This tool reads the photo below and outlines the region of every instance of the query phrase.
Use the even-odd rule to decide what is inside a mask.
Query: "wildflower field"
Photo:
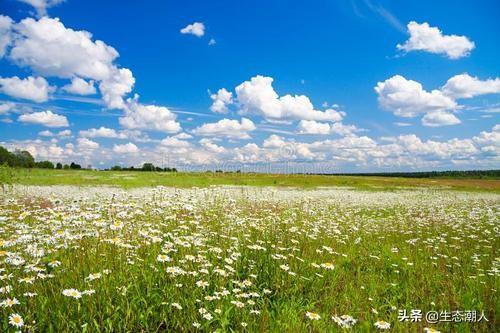
[[[152,188],[122,189],[111,187],[17,186],[1,195],[0,207],[0,332],[377,332],[496,332],[499,326],[500,220],[500,195],[496,192],[467,192],[428,188],[419,188],[384,191],[337,188],[307,189],[262,187]]]

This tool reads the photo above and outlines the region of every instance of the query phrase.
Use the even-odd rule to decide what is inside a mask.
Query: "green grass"
[[[274,201],[268,189],[255,198],[237,197],[212,189],[197,195],[149,190],[143,197],[131,197],[127,194],[86,199],[84,190],[75,193],[84,200],[75,201],[66,192],[48,200],[42,192],[30,197],[12,196],[0,205],[0,287],[11,285],[13,290],[0,298],[16,297],[21,303],[12,307],[0,307],[0,332],[13,332],[6,319],[14,312],[23,316],[27,328],[42,332],[343,332],[331,319],[332,315],[349,314],[359,321],[354,327],[354,332],[374,332],[377,319],[389,322],[393,332],[422,332],[424,327],[431,326],[445,332],[493,332],[499,325],[499,278],[498,196],[458,196],[448,191],[418,195],[407,192],[395,197],[392,193],[347,192],[337,199],[316,198],[310,190],[298,201]],[[477,323],[402,323],[398,321],[398,310],[444,311],[465,310],[483,311],[489,321]],[[94,290],[95,294],[76,299],[64,296],[61,291],[68,288]],[[179,267],[185,273],[177,275],[168,274],[168,267]],[[306,312],[314,312],[322,316],[319,321],[307,319]],[[159,263],[156,256],[166,253],[172,261]],[[92,273],[102,273],[101,278],[91,281],[85,278]],[[34,277],[32,285],[20,281],[25,277]],[[25,260],[21,265],[11,264],[12,258]],[[206,289],[196,285],[198,281],[208,281]],[[38,293],[34,298],[26,297],[26,292]],[[180,303],[182,310],[174,308],[172,303]],[[322,266],[327,263],[333,264],[333,270]],[[205,310],[212,319],[202,318]],[[50,266],[55,260],[61,264],[56,267]]]
[[[482,191],[500,192],[500,180],[484,179],[451,179],[447,178],[439,179],[425,179],[386,177],[347,176],[299,175],[282,175],[278,174],[226,173],[222,174],[206,173],[177,173],[90,171],[85,170],[77,171],[69,170],[21,169],[16,171],[16,182],[25,185],[74,185],[78,186],[101,185],[119,186],[125,188],[156,186],[160,185],[178,187],[205,187],[213,185],[238,185],[261,186],[282,186],[304,188],[312,188],[326,186],[332,186],[351,187],[368,190],[391,190],[403,187],[422,187],[445,188],[455,190]]]

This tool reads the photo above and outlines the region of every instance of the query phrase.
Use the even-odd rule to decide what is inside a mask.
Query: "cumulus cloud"
[[[220,146],[213,142],[213,140],[206,138],[204,138],[199,141],[200,145],[209,151],[218,154],[226,152],[226,149],[222,146]]]
[[[94,86],[94,80],[86,81],[80,78],[76,77],[74,77],[71,81],[71,83],[62,87],[61,89],[71,94],[80,95],[84,96],[87,95],[91,95],[96,93],[96,90]]]
[[[123,144],[115,144],[113,147],[113,152],[120,154],[134,154],[138,152],[139,151],[138,147],[134,144],[130,142],[129,143]]]
[[[52,113],[51,111],[47,110],[48,111],[36,112],[28,114],[23,114],[19,116],[18,121],[26,123],[36,124],[48,127],[65,127],[69,126],[67,118],[65,116]]]
[[[175,137],[179,139],[191,139],[193,136],[187,133],[183,132],[181,133],[179,133],[174,136]]]
[[[443,93],[451,97],[456,99],[463,98],[471,98],[479,95],[488,94],[500,93],[500,78],[481,80],[477,77],[473,77],[466,73],[456,75],[450,78],[442,88]]]
[[[12,31],[13,21],[10,17],[2,15],[0,15],[0,58],[1,58],[5,55],[7,48],[10,44],[12,40]]]
[[[360,131],[357,127],[353,125],[346,125],[340,122],[334,123],[333,124],[306,120],[301,120],[298,126],[299,134],[303,134],[322,135],[336,134],[342,136],[354,135],[355,132]]]
[[[58,132],[57,135],[60,137],[67,137],[71,136],[72,133],[71,130],[67,129],[68,130],[63,130]]]
[[[119,133],[114,129],[103,127],[102,126],[98,128],[91,128],[86,130],[82,130],[79,132],[79,136],[89,138],[123,138],[127,137],[123,134]]]
[[[71,130],[64,130],[60,131],[57,133],[53,133],[53,132],[49,130],[45,130],[38,133],[39,136],[48,137],[53,137],[57,136],[63,138],[65,138],[70,137],[72,133]]]
[[[410,21],[407,26],[410,37],[404,44],[398,44],[397,48],[406,52],[413,51],[424,51],[437,54],[444,54],[451,59],[458,59],[466,56],[473,50],[475,46],[474,42],[470,41],[467,37],[454,35],[445,35],[436,27],[432,27],[426,22],[420,24],[414,21]]]
[[[228,91],[224,88],[220,88],[216,94],[211,94],[210,97],[211,98],[213,102],[210,108],[211,111],[217,113],[227,113],[228,111],[228,105],[233,104],[232,93]]]
[[[135,83],[135,79],[132,73],[129,69],[125,68],[121,68],[113,70],[110,76],[102,81],[99,85],[100,90],[104,101],[109,108],[123,109],[126,107],[123,98],[126,94],[130,93]]]
[[[191,34],[197,37],[202,37],[205,33],[205,27],[203,23],[199,22],[195,22],[193,23],[188,25],[180,30],[181,33],[184,34]]]
[[[466,73],[452,76],[441,89],[426,91],[419,82],[407,79],[400,75],[396,75],[382,82],[378,82],[375,88],[380,106],[389,111],[393,112],[396,116],[409,118],[423,115],[422,124],[433,127],[459,124],[460,120],[453,114],[454,111],[464,107],[457,103],[456,99],[472,98],[480,95],[500,93],[500,78],[481,80]]]
[[[0,104],[0,115],[4,115],[9,113],[14,107],[14,103],[8,102]]]
[[[193,132],[194,134],[202,136],[217,136],[231,138],[246,139],[250,139],[248,132],[252,131],[256,129],[256,127],[252,121],[246,118],[242,118],[240,123],[236,120],[231,120],[226,118],[214,123],[206,123],[201,126],[196,128]]]
[[[328,123],[324,123],[313,121],[303,120],[299,123],[298,127],[300,135],[301,134],[317,134],[326,135],[330,134],[330,124]]]
[[[55,6],[65,1],[66,0],[17,0],[19,1],[30,5],[34,7],[39,17],[45,16],[47,13],[47,9],[51,7]]]
[[[461,121],[454,115],[452,113],[441,110],[433,111],[428,113],[423,116],[422,121],[422,125],[430,127],[436,127],[454,125],[461,123]]]
[[[79,138],[78,137],[77,142],[78,149],[86,151],[93,150],[99,148],[99,144],[97,142],[90,140],[86,138]]]
[[[181,130],[181,126],[176,120],[176,115],[167,108],[162,106],[150,105],[145,105],[138,102],[138,95],[133,99],[128,99],[125,111],[125,115],[119,119],[119,123],[125,128],[130,129],[138,129],[151,130],[170,133],[176,133]]]
[[[191,144],[187,141],[182,140],[176,137],[167,137],[160,142],[161,145],[166,147],[181,148],[189,147]]]
[[[43,77],[34,77],[30,76],[24,79],[23,80],[16,76],[9,78],[0,78],[0,92],[5,94],[14,98],[31,100],[39,103],[47,101],[49,98],[49,92],[53,91],[53,89]]]
[[[273,134],[271,135],[263,141],[263,147],[268,148],[279,148],[285,145],[286,145],[286,143],[282,137],[275,134]]]
[[[251,143],[229,149],[218,145],[216,139],[204,138],[197,143],[182,147],[158,145],[147,146],[140,150],[133,144],[117,145],[111,148],[103,147],[93,150],[91,154],[78,145],[78,140],[74,146],[70,142],[63,147],[56,146],[54,142],[43,140],[35,140],[0,142],[1,145],[11,149],[26,149],[31,152],[36,152],[36,157],[44,159],[78,161],[82,158],[87,158],[89,163],[96,164],[104,159],[110,163],[121,161],[129,165],[139,165],[146,161],[150,161],[158,165],[162,163],[166,150],[170,161],[175,161],[172,166],[180,168],[184,166],[199,166],[205,170],[207,165],[217,167],[218,163],[222,163],[226,166],[233,164],[239,169],[243,168],[259,170],[259,166],[269,167],[271,162],[276,171],[283,170],[284,163],[288,166],[299,166],[301,169],[285,169],[289,171],[312,172],[329,172],[343,170],[381,170],[447,168],[458,164],[462,167],[480,168],[493,168],[498,165],[500,152],[500,125],[496,125],[491,131],[484,131],[471,138],[442,140],[424,140],[413,134],[375,139],[365,136],[347,136],[335,139],[318,140],[311,142],[301,142],[294,138],[287,138],[272,134],[260,144]]]
[[[31,68],[42,75],[66,78],[71,78],[75,76],[100,80],[108,78],[115,67],[113,62],[120,54],[112,47],[99,40],[93,41],[92,34],[86,31],[77,31],[67,27],[57,18],[44,17],[38,20],[27,18],[19,22],[15,27],[17,36],[13,43],[9,57],[20,66],[26,66]]]
[[[285,95],[280,97],[276,92],[272,86],[273,78],[258,75],[244,82],[235,88],[237,101],[241,109],[241,114],[252,114],[259,115],[269,120],[297,120],[336,121],[340,121],[345,114],[332,109],[328,109],[324,111],[315,110],[309,98],[304,95]]]
[[[93,40],[92,34],[86,31],[79,31],[68,28],[57,18],[42,17],[38,20],[27,18],[13,25],[14,37],[7,57],[20,67],[28,67],[38,74],[62,78],[70,78],[76,81],[66,88],[75,93],[90,93],[96,89],[84,84],[81,80],[86,79],[98,81],[100,90],[106,105],[110,108],[124,108],[124,96],[131,92],[135,81],[132,73],[129,69],[117,67],[114,62],[119,55],[117,51],[112,47],[99,40]]]
[[[442,110],[451,110],[457,108],[457,104],[454,99],[445,95],[439,90],[433,90],[429,92],[423,89],[422,85],[418,82],[412,80],[408,80],[400,75],[396,75],[382,82],[378,82],[376,87],[374,88],[378,95],[378,100],[381,106],[386,109],[401,117],[414,117],[418,115],[433,111]]]
[[[38,133],[39,136],[49,137],[53,137],[54,135],[54,133],[48,130],[45,130]]]

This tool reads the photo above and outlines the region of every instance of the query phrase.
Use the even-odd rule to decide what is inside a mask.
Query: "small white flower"
[[[62,294],[65,296],[75,298],[73,299],[78,299],[82,297],[82,293],[77,290],[72,288],[71,289],[67,289],[63,290]]]
[[[9,316],[9,323],[10,325],[15,327],[20,328],[24,326],[24,321],[22,317],[18,314],[14,313]]]
[[[375,322],[374,326],[379,329],[382,330],[386,330],[390,329],[391,326],[390,323],[380,320],[376,322]]]
[[[312,320],[317,320],[321,319],[321,316],[319,314],[312,312],[306,312],[306,317]]]

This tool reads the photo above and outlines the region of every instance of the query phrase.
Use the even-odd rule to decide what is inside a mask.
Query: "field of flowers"
[[[493,193],[473,193],[427,189],[400,190],[379,192],[348,189],[313,189],[309,190],[241,187],[217,187],[185,189],[163,188],[124,190],[109,187],[19,186],[0,197],[0,332],[339,332],[350,330],[357,332],[393,331],[398,332],[494,332],[498,327],[500,257],[499,253],[500,195]]]

